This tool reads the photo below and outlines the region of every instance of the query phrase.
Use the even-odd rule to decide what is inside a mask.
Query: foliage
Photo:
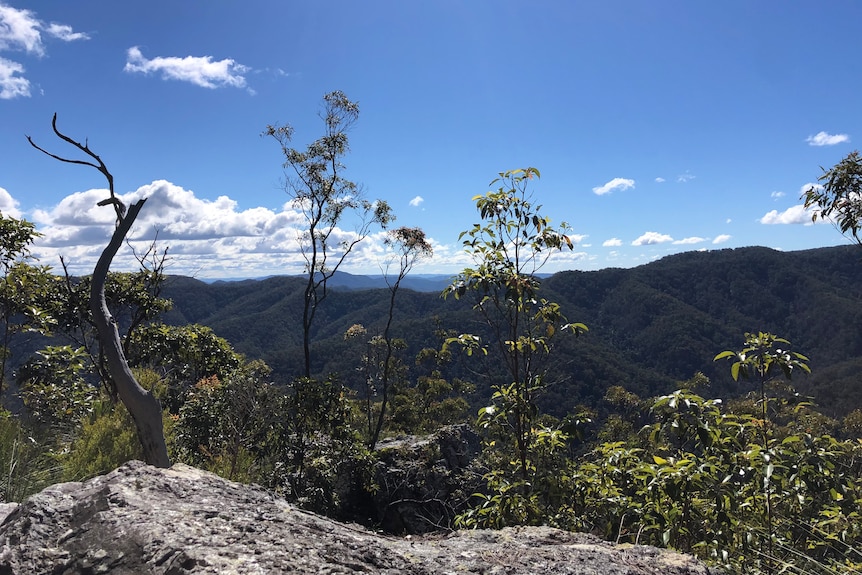
[[[229,479],[263,483],[268,481],[265,474],[272,471],[272,459],[277,456],[272,453],[273,431],[280,415],[278,410],[282,398],[280,392],[267,381],[270,371],[262,362],[253,362],[224,376],[223,381],[215,374],[200,380],[190,392],[179,412],[174,430],[174,443],[177,456],[180,460],[214,471]]]
[[[50,448],[39,443],[17,417],[3,409],[0,413],[0,502],[20,502],[31,495],[60,480],[61,470],[55,462],[54,455]]]
[[[475,394],[475,385],[458,377],[447,379],[444,375],[444,370],[452,360],[452,353],[434,348],[424,348],[417,356],[415,362],[420,369],[417,373],[414,384],[403,387],[393,398],[391,425],[392,431],[411,434],[424,434],[431,433],[441,427],[467,421],[470,405],[468,400]]]
[[[129,413],[122,403],[100,399],[95,404],[91,413],[83,422],[82,428],[71,444],[68,451],[60,457],[65,481],[81,481],[110,471],[130,460],[143,460],[142,449]]]
[[[823,169],[823,174],[819,179],[822,185],[813,186],[802,194],[805,208],[816,208],[811,215],[814,222],[819,218],[832,220],[841,233],[862,245],[862,187],[862,155],[857,151],[853,151],[829,170]]]
[[[432,245],[426,240],[424,232],[419,228],[400,227],[388,232],[385,243],[395,251],[394,258],[398,263],[398,271],[393,281],[386,277],[390,293],[387,320],[379,342],[371,341],[368,348],[383,347],[382,353],[372,360],[370,352],[366,357],[365,363],[368,367],[366,380],[369,399],[366,405],[369,424],[369,449],[373,451],[379,439],[385,421],[390,400],[390,392],[396,390],[392,388],[404,379],[405,370],[401,369],[400,361],[395,355],[396,349],[407,347],[405,342],[392,338],[391,331],[395,309],[396,297],[402,281],[419,260],[430,257],[433,253]],[[380,400],[377,411],[376,424],[373,420],[370,397],[372,389],[380,391]]]
[[[149,368],[158,371],[167,383],[167,394],[164,400],[169,410],[174,414],[178,411],[184,400],[184,394],[197,382],[208,377],[225,378],[239,369],[243,361],[242,356],[235,352],[227,340],[216,335],[211,328],[196,324],[181,326],[170,326],[158,323],[152,323],[143,326],[134,332],[129,339],[129,361],[132,366]]]
[[[19,369],[17,379],[20,396],[29,414],[37,424],[60,430],[71,431],[91,410],[98,391],[83,379],[82,373],[85,369],[86,352],[81,348],[76,349],[69,346],[48,346],[28,361]]]
[[[262,362],[250,362],[221,379],[215,375],[201,380],[194,386],[173,422],[175,456],[181,461],[204,468],[231,479],[258,483],[277,490],[307,509],[338,516],[349,503],[348,495],[366,483],[370,461],[358,435],[351,426],[352,413],[345,389],[334,379],[321,381],[301,378],[284,387],[268,382],[270,371]]]
[[[769,399],[766,393],[766,386],[774,380],[778,371],[789,381],[794,370],[810,372],[807,362],[808,358],[799,353],[781,349],[778,345],[790,345],[787,340],[768,333],[745,333],[745,347],[739,352],[725,351],[715,356],[714,360],[732,359],[731,374],[734,380],[754,378],[759,385],[761,414],[759,425],[761,441],[759,446],[762,451],[765,470],[763,481],[765,522],[768,543],[767,560],[765,564],[769,567],[774,556],[775,510],[772,477],[774,466],[772,460],[775,456],[773,441],[774,435],[770,418]]]
[[[303,213],[306,225],[300,246],[305,262],[306,284],[303,303],[303,344],[305,377],[311,377],[311,330],[318,307],[328,296],[328,283],[352,251],[370,232],[372,225],[384,227],[394,218],[388,205],[383,201],[372,202],[364,199],[357,184],[345,178],[343,159],[349,150],[347,133],[359,116],[358,104],[350,100],[340,90],[325,94],[322,117],[325,125],[325,135],[313,142],[304,151],[289,147],[294,131],[291,126],[268,125],[263,134],[277,140],[285,159],[284,168],[289,169],[284,186],[295,207]],[[351,213],[358,217],[359,223],[355,231],[345,239],[338,240],[335,233],[345,216]]]
[[[124,354],[129,355],[129,347],[137,330],[171,308],[171,302],[160,296],[164,278],[162,270],[165,258],[153,258],[154,262],[148,263],[143,255],[139,259],[142,267],[136,272],[112,272],[107,275],[105,283],[105,298],[111,314],[120,330]],[[73,278],[66,273],[62,281],[55,281],[54,296],[48,307],[57,324],[56,331],[61,333],[75,345],[85,350],[89,357],[88,370],[97,375],[105,391],[115,399],[114,385],[107,368],[105,356],[101,351],[90,307],[91,277]],[[147,254],[153,253],[153,244]]]
[[[5,216],[0,211],[0,330],[0,394],[5,389],[7,366],[10,355],[10,345],[15,334],[29,332],[47,333],[55,322],[44,306],[50,300],[49,289],[51,276],[47,267],[30,265],[29,245],[42,234],[36,232],[34,224],[27,221]]]
[[[463,270],[443,294],[460,298],[469,293],[476,295],[475,309],[493,334],[494,357],[506,368],[492,388],[491,404],[479,411],[478,425],[490,433],[489,449],[500,453],[500,459],[510,458],[511,465],[492,468],[487,477],[490,492],[476,513],[468,512],[461,520],[464,525],[476,526],[538,521],[540,516],[538,494],[553,488],[545,479],[554,477],[552,470],[568,438],[560,427],[539,426],[536,399],[545,386],[545,358],[550,355],[556,335],[567,332],[578,334],[587,330],[585,325],[568,323],[558,304],[539,297],[540,282],[536,274],[554,252],[573,247],[564,223],[559,230],[550,227],[550,220],[540,214],[541,206],[533,204],[527,183],[540,174],[534,167],[501,173],[490,185],[499,185],[498,189],[473,198],[482,221],[460,235],[465,249],[476,262],[476,267]],[[475,350],[488,351],[475,334],[462,334],[448,339],[444,348],[457,343],[471,355]]]
[[[304,507],[331,514],[339,514],[344,505],[349,505],[346,496],[358,487],[367,484],[369,460],[368,454],[352,424],[353,415],[348,391],[334,375],[326,379],[297,378],[287,387],[282,408],[283,417],[278,437],[281,464],[274,480]]]
[[[732,567],[736,572],[771,571],[783,564],[802,565],[802,560],[837,566],[853,557],[853,547],[858,548],[862,534],[856,523],[859,512],[861,444],[855,441],[840,441],[829,435],[814,436],[799,426],[765,448],[760,445],[763,422],[757,415],[724,412],[721,400],[708,400],[684,388],[655,400],[652,409],[655,421],[643,429],[645,448],[632,447],[623,442],[602,443],[583,462],[574,462],[567,482],[572,494],[561,526],[573,529],[591,530],[613,540],[673,547]],[[771,498],[772,520],[765,514]]]

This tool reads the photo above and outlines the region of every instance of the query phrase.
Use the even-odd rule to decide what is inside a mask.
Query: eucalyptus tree
[[[115,228],[109,242],[100,255],[91,278],[89,305],[98,332],[100,347],[106,358],[108,369],[120,399],[128,410],[135,424],[138,437],[147,463],[160,467],[170,467],[164,434],[160,402],[152,393],[141,386],[135,378],[126,359],[116,320],[111,314],[106,302],[105,286],[110,266],[147,199],[143,198],[128,207],[116,196],[114,189],[114,178],[101,158],[89,148],[88,143],[81,143],[62,133],[57,127],[57,114],[53,115],[52,128],[56,136],[85,155],[88,159],[73,159],[54,154],[39,146],[27,135],[28,140],[33,147],[52,158],[61,162],[92,167],[104,176],[108,185],[109,197],[98,202],[98,206],[112,206],[116,216]]]
[[[393,259],[398,265],[398,272],[393,277],[386,272],[385,277],[390,294],[386,324],[380,341],[383,348],[383,354],[379,362],[378,379],[381,400],[375,423],[372,425],[370,405],[368,410],[370,438],[369,448],[373,450],[379,439],[384,423],[389,404],[393,381],[393,372],[398,371],[394,355],[397,345],[391,334],[391,329],[394,316],[396,297],[402,282],[418,261],[432,256],[433,250],[422,229],[402,226],[388,232],[385,242],[393,251]]]
[[[304,227],[299,237],[301,252],[305,262],[306,281],[302,322],[304,362],[304,376],[311,377],[311,334],[316,312],[328,295],[327,284],[358,244],[368,236],[374,226],[386,227],[394,217],[387,203],[379,200],[373,202],[363,198],[359,185],[343,176],[346,169],[343,159],[349,151],[348,132],[358,119],[359,108],[357,103],[348,99],[340,90],[324,95],[321,117],[325,124],[324,135],[301,150],[289,146],[295,130],[289,125],[268,125],[262,134],[274,138],[280,146],[285,160],[283,164],[285,171],[284,189],[304,218]],[[342,230],[347,215],[355,215],[357,223],[352,231]]]
[[[828,170],[823,169],[823,173],[819,180],[823,185],[809,187],[802,195],[805,208],[817,207],[811,216],[814,222],[819,218],[832,220],[841,233],[862,246],[862,195],[862,156],[858,151],[854,151]]]
[[[514,449],[514,458],[504,453],[500,461],[513,461],[517,470],[516,479],[505,478],[491,487],[518,497],[532,497],[539,488],[533,481],[536,472],[535,455],[546,448],[549,441],[556,447],[564,437],[560,430],[544,429],[537,424],[538,410],[536,399],[546,385],[547,360],[556,337],[564,333],[580,334],[588,329],[584,324],[568,322],[559,305],[539,296],[540,280],[537,274],[553,254],[574,247],[566,223],[555,229],[541,211],[542,206],[534,203],[528,183],[541,175],[536,168],[526,168],[501,173],[490,185],[498,188],[473,198],[482,221],[460,235],[466,252],[476,261],[475,267],[464,269],[442,295],[460,298],[471,294],[475,296],[475,308],[492,335],[490,346],[484,344],[476,334],[465,334],[447,339],[447,345],[463,345],[469,353],[495,351],[494,357],[504,368],[504,378],[493,385],[492,405],[480,410],[479,425],[495,432]]]

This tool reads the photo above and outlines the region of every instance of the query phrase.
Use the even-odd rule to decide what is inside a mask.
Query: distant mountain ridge
[[[355,274],[338,271],[329,281],[329,286],[338,289],[360,290],[369,289],[386,289],[397,279],[382,274],[372,275]],[[455,274],[410,274],[403,279],[400,285],[401,288],[422,292],[438,292],[443,290],[451,281]],[[296,277],[304,279],[306,276],[282,276],[274,275],[259,278],[215,279],[202,279],[203,283],[214,284],[235,283],[253,281],[262,281],[276,277]]]
[[[580,403],[599,404],[608,386],[621,385],[643,396],[668,392],[699,370],[713,379],[712,389],[703,392],[719,396],[745,392],[745,384],[730,381],[727,365],[712,362],[714,355],[726,349],[740,349],[746,331],[769,331],[791,340],[794,349],[810,356],[813,375],[794,381],[801,391],[812,395],[826,410],[840,415],[862,405],[862,249],[852,245],[792,252],[757,247],[677,254],[636,268],[562,272],[543,279],[542,296],[559,303],[569,320],[585,322],[591,330],[583,338],[563,340],[554,354],[558,362],[550,370],[555,383],[545,398],[551,410],[565,412]],[[257,281],[206,283],[188,278],[170,277],[163,293],[174,301],[174,309],[164,317],[167,323],[200,323],[211,327],[244,354],[266,360],[280,377],[295,377],[301,364],[300,345],[303,278],[280,276]],[[361,344],[345,341],[343,334],[353,323],[365,326],[370,337],[379,332],[386,315],[389,291],[381,279],[339,273],[331,293],[318,312],[315,328],[314,370],[321,374],[338,372],[348,384],[357,382],[357,366],[363,351]],[[415,370],[411,357],[423,347],[440,347],[438,329],[481,333],[481,327],[468,301],[443,300],[438,293],[448,283],[448,277],[414,283],[399,294],[392,334],[407,342],[405,363]],[[483,365],[477,358],[451,365],[455,375],[478,377],[494,373],[495,365]]]

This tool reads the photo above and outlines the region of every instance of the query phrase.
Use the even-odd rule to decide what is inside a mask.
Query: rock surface
[[[549,528],[514,528],[497,531],[465,531],[444,535],[409,538],[388,537],[298,510],[264,490],[235,483],[182,464],[163,470],[133,461],[108,474],[85,482],[54,485],[19,505],[0,508],[0,574],[130,574],[153,573],[168,575],[203,574],[312,574],[363,573],[433,575],[464,573],[499,574],[707,574],[711,571],[691,557],[643,546],[614,546],[587,535],[573,534]]]
[[[420,534],[444,529],[452,525],[457,514],[464,511],[460,506],[474,493],[483,490],[485,483],[482,479],[484,471],[478,467],[477,458],[481,451],[480,438],[467,424],[445,426],[428,436],[406,436],[384,439],[377,446],[376,488],[373,505],[377,513],[375,524],[388,533],[405,534]]]

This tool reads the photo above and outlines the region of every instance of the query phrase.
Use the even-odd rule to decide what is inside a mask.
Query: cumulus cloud
[[[778,210],[772,210],[759,219],[759,222],[763,224],[804,224],[808,225],[812,224],[812,217],[813,211],[804,207],[805,206],[801,204],[790,207],[780,213]]]
[[[614,237],[604,241],[602,245],[604,247],[617,247],[622,246],[622,240]]]
[[[267,275],[302,273],[305,265],[300,239],[304,234],[305,218],[289,201],[277,210],[260,207],[241,209],[236,201],[225,196],[210,200],[197,197],[194,192],[164,180],[159,180],[118,196],[127,206],[142,198],[148,198],[129,236],[131,246],[142,251],[157,237],[160,247],[168,246],[170,273],[203,277],[258,277]],[[115,212],[109,207],[98,207],[97,202],[109,196],[106,189],[93,189],[71,194],[51,208],[33,211],[32,219],[43,236],[36,241],[32,251],[46,265],[56,265],[61,255],[67,261],[71,274],[89,274],[114,229]],[[367,237],[349,257],[350,270],[359,273],[380,273],[380,264],[388,254],[383,233]],[[118,271],[136,269],[137,262],[124,247],[111,268]],[[357,238],[352,229],[335,229],[329,238],[332,246]],[[11,199],[0,193],[0,206],[10,203]],[[466,258],[456,252],[451,259],[452,264]]]
[[[662,183],[666,181],[665,178],[661,177],[656,177],[655,180],[656,183]]]
[[[20,218],[21,214],[18,208],[19,202],[14,199],[4,188],[0,187],[0,214],[15,218]]]
[[[251,69],[231,59],[225,59],[214,62],[211,56],[197,57],[193,56],[179,57],[157,57],[150,59],[145,58],[139,48],[135,46],[128,49],[124,71],[130,73],[159,73],[163,79],[178,80],[192,83],[198,86],[213,89],[221,87],[228,87],[247,88],[246,80],[243,74],[248,73]]]
[[[39,57],[45,56],[46,52],[43,35],[67,42],[90,39],[87,34],[73,31],[70,25],[55,23],[48,24],[37,18],[34,12],[24,9],[19,9],[0,3],[0,52],[19,51]],[[0,99],[8,99],[30,96],[30,81],[22,76],[25,67],[18,62],[0,57]]]
[[[0,57],[0,99],[11,99],[19,97],[26,97],[30,95],[30,83],[27,79],[19,75],[24,72],[24,67],[19,63]]]
[[[416,195],[413,199],[410,200],[409,205],[412,207],[418,207],[424,202],[424,198],[421,196]]]
[[[653,245],[663,243],[674,241],[672,237],[666,234],[662,234],[657,232],[648,231],[632,242],[633,247],[634,246]]]
[[[732,236],[727,234],[722,234],[715,237],[712,242],[714,244],[719,244],[724,243],[731,239]]]
[[[770,196],[774,199],[779,199],[785,196],[785,193],[780,191],[773,191]]]
[[[673,244],[680,245],[687,245],[701,243],[707,240],[701,237],[693,236],[689,237],[679,240],[673,241]]]
[[[810,135],[805,141],[811,146],[830,146],[851,141],[848,134],[830,134],[824,131],[821,131],[814,135]]]
[[[621,178],[617,177],[601,186],[595,187],[591,190],[598,195],[604,195],[616,190],[622,191],[633,188],[634,188],[636,182],[632,179]]]

